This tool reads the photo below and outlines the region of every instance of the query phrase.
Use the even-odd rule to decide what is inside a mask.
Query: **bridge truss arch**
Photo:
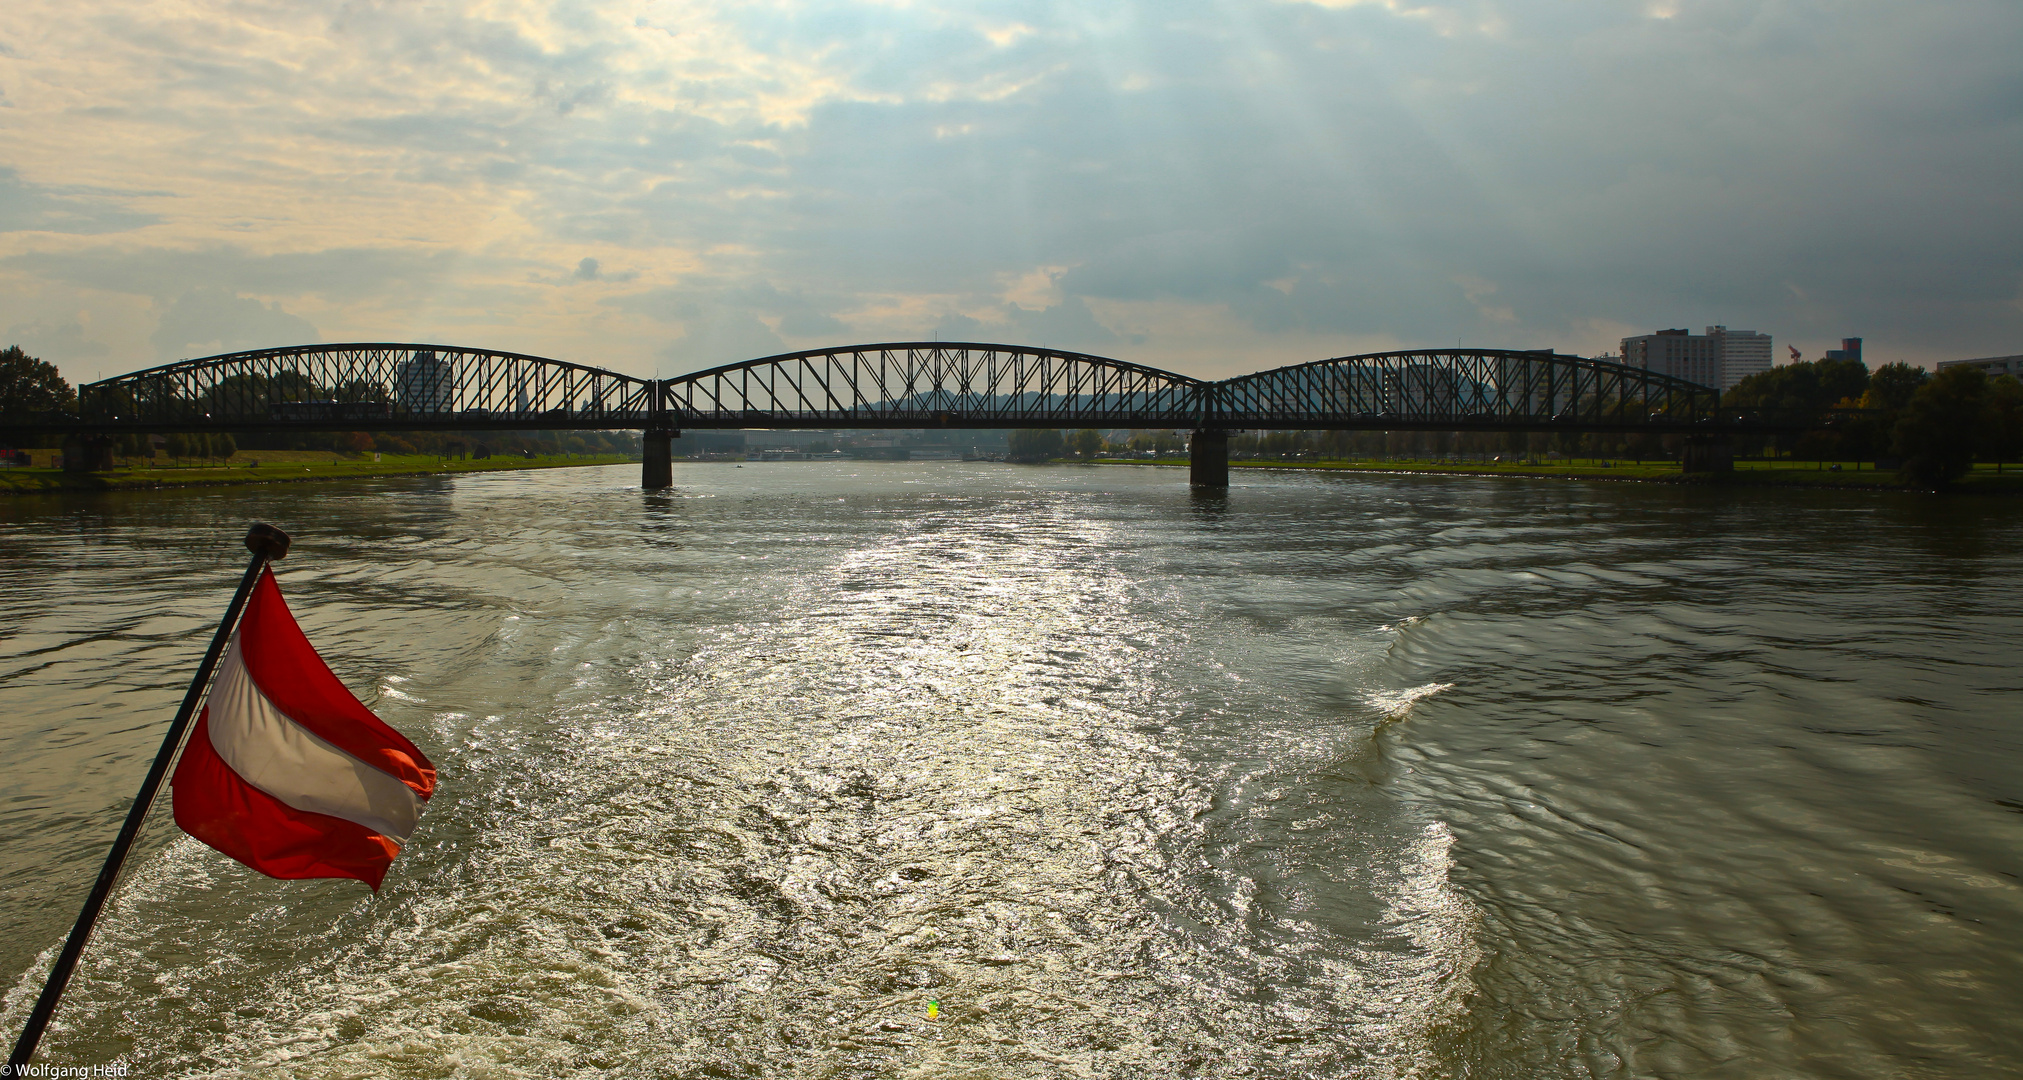
[[[763,357],[660,381],[519,353],[430,344],[352,343],[251,350],[162,365],[80,387],[78,417],[48,418],[41,424],[97,433],[177,431],[628,428],[664,432],[693,428],[1007,428],[1030,427],[1397,430],[1547,430],[1708,432],[1768,427],[1775,418],[1721,412],[1717,390],[1620,364],[1541,351],[1464,349],[1402,351],[1339,357],[1210,382],[1131,362],[1070,351],[972,342],[899,342],[827,348]]]
[[[851,428],[1172,427],[1202,420],[1208,383],[1156,368],[1083,353],[973,342],[899,342],[810,350],[725,365],[664,381],[663,402],[676,428],[804,427]]]
[[[79,412],[86,426],[102,430],[263,430],[272,428],[386,430],[425,428],[488,429],[648,427],[657,417],[656,382],[593,367],[522,354],[483,349],[412,343],[348,343],[253,350],[175,362],[79,387]]]
[[[1390,430],[1545,430],[1569,428],[1586,431],[1701,430],[1719,419],[1719,390],[1622,364],[1543,351],[1440,349],[1359,354],[1294,365],[1232,378],[1213,385],[1215,426],[1225,429]]]

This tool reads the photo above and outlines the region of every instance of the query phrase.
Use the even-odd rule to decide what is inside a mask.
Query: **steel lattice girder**
[[[513,353],[424,344],[346,344],[251,351],[176,363],[80,387],[80,413],[92,427],[117,430],[267,430],[279,427],[330,430],[606,428],[646,427],[657,415],[655,382],[591,367]]]
[[[1170,372],[1086,354],[978,343],[913,342],[806,351],[728,365],[666,381],[663,395],[673,425],[679,428],[734,428],[764,426],[800,426],[820,428],[1001,427],[1142,427],[1187,425],[1199,414],[1204,382]]]
[[[1628,366],[1540,351],[1419,350],[1340,357],[1211,382],[1124,361],[1068,351],[965,342],[901,342],[812,350],[744,361],[661,381],[522,354],[427,344],[340,344],[259,350],[178,362],[81,387],[79,417],[63,426],[95,431],[244,430],[558,429],[1055,427],[1361,430],[1549,430],[1702,432],[1806,426],[1720,412],[1716,390]]]
[[[1241,376],[1216,384],[1219,426],[1233,429],[1434,430],[1701,430],[1720,421],[1718,391],[1648,371],[1605,362],[1550,353],[1495,350],[1420,350],[1341,357]]]

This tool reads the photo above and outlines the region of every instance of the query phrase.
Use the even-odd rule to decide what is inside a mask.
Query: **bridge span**
[[[760,428],[1183,428],[1193,431],[1193,480],[1204,486],[1227,486],[1227,433],[1261,429],[1342,430],[1645,432],[1688,436],[1691,447],[1713,447],[1723,435],[1786,429],[1794,425],[1720,409],[1718,390],[1632,367],[1552,352],[1485,349],[1410,350],[1339,357],[1212,381],[1086,353],[989,343],[900,342],[827,348],[763,357],[659,381],[531,355],[431,344],[357,343],[262,349],[182,361],[83,385],[75,415],[0,418],[0,427],[62,430],[105,447],[116,434],[182,431],[639,429],[645,433],[645,486],[666,487],[671,479],[670,442],[684,430]]]

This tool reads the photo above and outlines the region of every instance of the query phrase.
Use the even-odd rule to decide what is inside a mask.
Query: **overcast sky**
[[[216,351],[322,341],[420,341],[510,349],[653,375],[822,345],[934,337],[1054,345],[1214,376],[1383,348],[1454,345],[1612,352],[1622,334],[1717,323],[1767,332],[1812,358],[1844,336],[1863,336],[1874,364],[2023,352],[2023,3],[2016,0],[1254,0],[1016,2],[304,2],[300,0],[7,0],[0,26],[0,344],[18,342],[78,379]]]

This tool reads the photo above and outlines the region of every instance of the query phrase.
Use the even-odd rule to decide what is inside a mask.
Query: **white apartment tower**
[[[1720,386],[1721,365],[1717,342],[1707,337],[1691,335],[1685,329],[1672,329],[1621,339],[1622,360],[1624,364],[1710,387]]]
[[[397,402],[408,409],[419,413],[439,413],[452,411],[455,395],[455,373],[451,364],[438,358],[432,350],[421,350],[396,367],[395,385]]]
[[[1718,325],[1707,327],[1707,336],[1719,342],[1719,352],[1721,359],[1721,381],[1718,386],[1724,391],[1730,389],[1749,376],[1770,370],[1773,364],[1771,335],[1745,330],[1732,330]]]
[[[1621,339],[1622,363],[1726,391],[1750,375],[1772,367],[1771,336],[1751,331],[1730,330],[1723,326],[1710,326],[1705,335],[1692,335],[1683,329],[1664,330],[1651,334]]]

